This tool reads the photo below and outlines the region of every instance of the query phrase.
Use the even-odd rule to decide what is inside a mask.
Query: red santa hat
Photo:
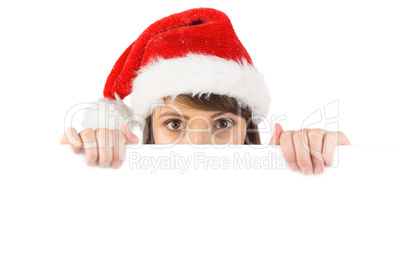
[[[106,81],[102,101],[113,106],[100,111],[88,111],[83,122],[83,126],[95,128],[102,127],[119,128],[123,120],[111,127],[110,121],[111,115],[126,119],[132,115],[143,120],[153,113],[154,104],[163,104],[163,97],[174,97],[181,94],[190,94],[194,96],[205,93],[211,93],[230,96],[238,100],[239,104],[251,108],[254,123],[259,123],[268,113],[271,101],[269,92],[263,77],[255,67],[248,53],[237,36],[227,15],[221,11],[211,8],[195,8],[171,15],[163,18],[150,25],[124,52],[118,59]],[[127,97],[131,99],[128,105],[122,101]]]

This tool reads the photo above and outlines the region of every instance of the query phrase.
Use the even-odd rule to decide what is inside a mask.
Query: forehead
[[[197,109],[189,107],[181,107],[173,105],[169,105],[165,106],[161,106],[156,108],[154,113],[157,118],[159,117],[168,116],[178,116],[178,117],[182,116],[186,118],[187,119],[191,117],[198,116],[215,117],[219,115],[226,114],[226,112],[218,111],[209,111]]]
[[[172,100],[168,98],[164,99],[165,104],[161,104],[161,106],[155,108],[155,110],[154,115],[157,117],[165,115],[184,115],[185,118],[187,118],[195,116],[200,116],[200,115],[208,117],[216,117],[220,115],[227,114],[233,114],[229,112],[226,112],[218,110],[205,110],[193,107],[185,103],[184,103],[178,99]]]

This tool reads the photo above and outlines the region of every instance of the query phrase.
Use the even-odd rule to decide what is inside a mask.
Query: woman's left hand
[[[306,128],[298,131],[283,131],[283,130],[280,124],[275,124],[274,133],[269,143],[271,145],[281,145],[282,151],[286,161],[290,168],[296,171],[300,170],[303,174],[307,175],[314,171],[315,174],[320,174],[324,171],[324,167],[330,167],[333,163],[333,155],[337,145],[349,145],[351,144],[345,134],[339,131],[328,131],[321,129],[310,129]]]

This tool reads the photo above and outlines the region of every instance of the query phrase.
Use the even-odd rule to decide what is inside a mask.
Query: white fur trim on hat
[[[98,99],[97,103],[92,103],[85,109],[84,113],[84,117],[82,121],[82,126],[85,128],[89,128],[96,129],[100,128],[117,129],[124,123],[132,130],[134,126],[133,115],[131,108],[122,101],[116,93],[115,95],[116,100],[106,98],[102,98]]]
[[[178,95],[183,94],[192,94],[193,96],[203,93],[211,93],[230,96],[236,98],[241,106],[250,106],[252,113],[254,122],[258,124],[267,116],[270,106],[271,100],[269,91],[263,77],[255,67],[251,65],[243,58],[243,62],[238,62],[211,55],[189,53],[185,57],[169,59],[165,59],[158,57],[142,68],[137,72],[137,76],[133,82],[133,90],[130,95],[132,108],[135,114],[145,119],[152,114],[156,105],[164,104],[163,98],[169,96],[173,98]]]

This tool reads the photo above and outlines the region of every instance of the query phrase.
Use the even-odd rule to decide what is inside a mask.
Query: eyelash
[[[221,118],[222,119],[217,119],[217,124],[222,121],[227,122],[231,125],[230,126],[226,128],[217,128],[220,129],[232,129],[234,125],[234,124],[233,120],[229,119]]]
[[[184,123],[180,120],[176,119],[171,119],[164,122],[164,125],[167,126],[168,130],[170,131],[174,131],[176,132],[182,130],[181,128],[177,129],[173,129],[168,126],[169,124],[170,123],[175,122],[179,122],[182,126],[183,124]],[[225,121],[229,123],[230,125],[229,127],[225,128],[221,128],[217,127],[217,129],[229,129],[233,128],[234,124],[233,120],[229,119],[220,118],[222,119],[216,119],[216,124],[217,124],[222,121]]]
[[[173,129],[168,126],[170,124],[168,123],[176,122],[180,122],[178,123],[182,124],[182,121],[180,120],[174,119],[170,119],[172,120],[168,120],[164,123],[165,127],[166,125],[169,131],[179,131],[182,129]]]

